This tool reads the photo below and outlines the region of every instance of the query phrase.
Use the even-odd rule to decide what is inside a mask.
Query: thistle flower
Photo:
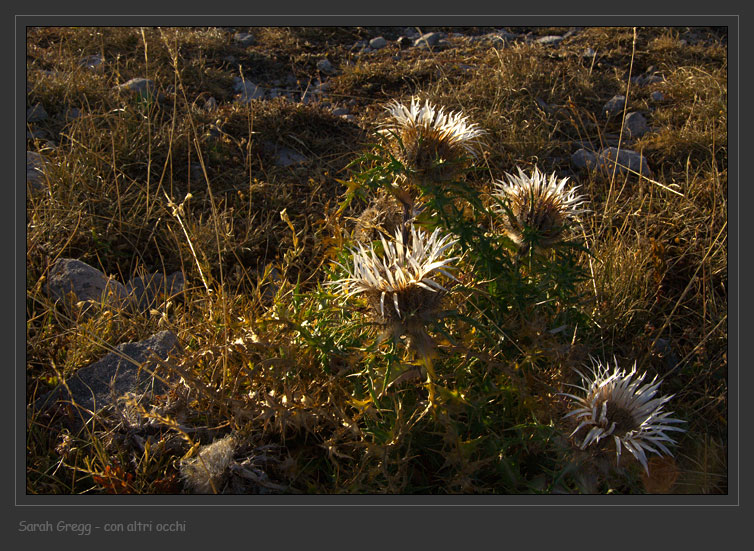
[[[391,119],[382,125],[379,133],[392,140],[392,152],[412,173],[414,177],[435,182],[450,180],[458,176],[460,171],[466,168],[466,160],[470,158],[475,159],[478,155],[480,144],[478,140],[485,132],[460,112],[445,112],[442,107],[438,108],[426,101],[421,105],[417,97],[413,97],[407,106],[395,100],[385,107]]]
[[[373,247],[367,248],[361,243],[351,251],[353,263],[351,267],[343,267],[347,272],[347,277],[334,282],[345,296],[364,295],[368,302],[372,315],[377,322],[385,326],[395,338],[405,334],[411,339],[413,346],[422,353],[427,353],[432,346],[424,326],[434,318],[442,298],[447,291],[436,279],[440,275],[457,280],[449,271],[454,269],[452,265],[459,257],[443,258],[444,253],[458,241],[442,234],[438,227],[429,236],[411,224],[407,239],[400,227],[395,230],[395,239],[387,240],[381,235],[382,255],[378,256]]]
[[[645,450],[662,456],[657,448],[668,455],[673,456],[664,443],[676,443],[664,432],[685,430],[671,424],[685,422],[671,417],[672,412],[664,412],[663,407],[673,396],[655,397],[661,381],[655,382],[657,378],[641,386],[647,373],[637,376],[635,362],[630,372],[620,370],[617,361],[612,372],[609,366],[593,360],[591,377],[577,371],[582,378],[584,387],[573,385],[587,393],[584,397],[565,394],[576,401],[577,408],[564,417],[574,417],[581,422],[572,433],[570,438],[583,429],[586,433],[579,448],[584,449],[588,446],[597,444],[604,439],[615,443],[616,453],[616,463],[619,463],[622,449],[627,449],[642,465],[648,474],[648,468]]]
[[[509,237],[519,246],[535,245],[541,248],[551,247],[560,241],[569,220],[575,218],[586,210],[578,208],[584,203],[583,198],[575,193],[577,187],[568,189],[564,188],[568,178],[558,179],[554,173],[548,177],[543,174],[535,167],[530,178],[518,167],[519,176],[514,176],[506,173],[508,181],[497,181],[492,196],[507,206],[493,205],[493,209],[502,215],[505,229]]]

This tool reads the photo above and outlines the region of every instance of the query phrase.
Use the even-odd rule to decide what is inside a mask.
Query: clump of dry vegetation
[[[37,28],[27,32],[27,107],[42,105],[48,117],[28,124],[27,149],[46,159],[42,187],[27,186],[27,492],[31,494],[153,493],[727,493],[727,30],[718,28],[580,28],[552,47],[536,42],[537,37],[566,34],[567,28],[509,28],[506,44],[482,39],[496,28],[444,28],[446,43],[433,49],[398,46],[398,28]],[[380,256],[395,227],[411,225],[453,236],[454,279],[422,328],[433,351],[416,352],[398,331],[385,338],[370,316],[382,297],[344,297],[337,289],[358,242]],[[578,446],[568,397],[590,357],[636,367],[650,379],[657,376],[674,416],[685,421],[670,455],[650,456],[647,470],[625,450],[617,466],[614,449]],[[409,212],[397,192],[408,173],[377,131],[390,101],[408,103],[413,96],[467,117],[483,130],[484,153],[451,182],[420,181]],[[73,403],[40,409],[39,398],[122,343],[142,340],[164,329],[178,336],[179,347],[155,370],[167,388],[149,403],[126,398],[80,422]],[[494,199],[494,182],[518,168],[566,177],[588,203],[557,246],[520,248],[493,213],[506,211],[504,199]],[[88,312],[53,301],[45,288],[51,266],[60,258],[80,259],[122,282],[142,272],[184,273],[184,291],[144,311],[113,307]],[[570,156],[580,148],[612,145],[643,153],[652,176],[625,171],[577,169]],[[638,138],[624,133],[625,113],[637,111],[646,115],[651,130]],[[279,91],[279,96],[237,101],[244,82]],[[154,87],[142,96],[117,87],[136,77],[150,79]],[[379,36],[389,39],[387,47],[359,54],[352,45]],[[627,97],[623,112],[606,118],[602,106],[616,94]],[[233,39],[236,31],[255,35],[250,46]],[[80,62],[90,55],[104,60],[95,69]],[[319,62],[325,57],[336,70],[325,72]],[[536,227],[521,234],[535,240]],[[342,106],[351,116],[333,114]]]

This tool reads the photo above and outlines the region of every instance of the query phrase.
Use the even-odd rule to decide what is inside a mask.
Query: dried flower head
[[[554,173],[548,177],[543,174],[535,167],[530,178],[518,167],[519,176],[507,174],[507,181],[496,181],[493,197],[501,201],[504,206],[495,203],[492,208],[502,215],[504,226],[509,237],[518,245],[532,245],[542,248],[551,247],[560,241],[569,221],[585,211],[579,207],[584,203],[583,198],[575,193],[577,187],[566,189],[567,177],[559,180]]]
[[[403,226],[406,215],[404,207],[395,196],[389,193],[381,193],[374,198],[356,220],[353,232],[353,238],[358,243],[369,243],[378,239],[383,235],[392,236],[396,230]],[[409,212],[409,216],[419,214],[415,208],[414,212]]]
[[[426,100],[421,105],[417,97],[413,97],[407,106],[395,100],[388,104],[386,109],[390,117],[380,130],[381,134],[390,140],[392,152],[411,172],[414,177],[435,182],[451,180],[467,167],[467,161],[478,157],[480,146],[479,139],[485,132],[460,112],[445,112],[442,107],[438,108]]]
[[[187,486],[196,493],[206,494],[219,492],[223,481],[233,460],[233,456],[238,444],[233,436],[229,435],[208,445],[203,446],[196,457],[182,461],[180,469],[182,476]]]
[[[367,248],[359,242],[357,249],[351,250],[353,265],[345,268],[348,277],[334,282],[345,296],[364,295],[368,302],[372,315],[377,322],[387,327],[390,333],[395,337],[405,334],[411,338],[414,346],[424,351],[429,342],[424,328],[427,322],[432,321],[447,290],[435,280],[441,275],[452,280],[457,279],[448,271],[454,269],[452,265],[459,257],[444,258],[444,254],[458,241],[442,234],[438,227],[429,236],[412,224],[405,239],[401,228],[396,229],[394,239],[387,240],[381,235],[382,254],[378,255],[373,246]]]
[[[673,456],[664,443],[675,443],[665,432],[685,430],[672,424],[684,421],[671,418],[672,412],[663,411],[664,406],[673,396],[655,397],[662,381],[656,381],[657,377],[642,386],[646,374],[637,375],[635,362],[630,372],[620,370],[616,360],[614,370],[594,360],[590,377],[577,371],[582,378],[584,386],[572,385],[586,392],[584,397],[565,394],[576,401],[577,408],[565,416],[574,417],[581,422],[569,436],[573,437],[580,432],[585,435],[580,445],[581,450],[591,445],[597,446],[601,440],[614,442],[616,450],[616,462],[620,461],[621,451],[625,447],[649,472],[645,450],[662,456],[661,451],[668,455]]]

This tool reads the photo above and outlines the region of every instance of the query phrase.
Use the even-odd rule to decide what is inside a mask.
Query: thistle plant
[[[540,250],[552,247],[562,240],[569,223],[585,211],[581,207],[585,200],[575,193],[577,188],[566,188],[567,178],[558,179],[555,172],[548,177],[535,167],[530,177],[519,168],[517,177],[506,173],[507,180],[497,181],[492,195],[496,201],[492,208],[500,216],[508,237],[525,253],[531,249]]]
[[[581,441],[580,448],[599,447],[601,443],[614,443],[617,463],[619,463],[623,448],[628,450],[642,465],[648,474],[648,466],[645,452],[672,454],[666,445],[675,443],[665,432],[685,430],[673,425],[684,421],[670,417],[672,412],[664,412],[664,406],[673,396],[656,397],[661,382],[655,377],[648,383],[642,385],[647,373],[637,375],[636,362],[630,371],[621,370],[616,361],[613,369],[594,360],[590,375],[577,371],[582,378],[583,386],[573,385],[585,392],[585,396],[566,395],[575,401],[576,408],[564,417],[575,417],[580,423],[570,435],[571,439],[579,432]]]
[[[368,204],[359,217],[353,233],[356,243],[340,266],[346,276],[334,282],[343,297],[363,297],[370,321],[381,328],[384,339],[392,337],[395,344],[404,336],[409,350],[425,366],[430,405],[448,434],[461,430],[446,414],[459,406],[470,416],[482,416],[488,404],[496,403],[499,391],[489,385],[489,376],[478,372],[467,362],[489,346],[489,337],[497,343],[480,354],[484,359],[518,357],[523,351],[509,335],[519,328],[542,324],[546,327],[575,327],[581,324],[574,303],[576,281],[581,276],[574,247],[559,247],[555,255],[537,255],[524,267],[518,260],[509,238],[490,222],[499,218],[500,211],[492,210],[483,191],[459,180],[478,156],[481,131],[460,114],[446,114],[444,110],[413,98],[410,104],[391,103],[388,110],[392,119],[379,130],[383,140],[376,154],[366,154],[360,159],[363,169],[355,173],[341,211],[357,196]],[[448,292],[442,279],[456,282],[455,295],[465,297],[443,313],[443,333],[456,353],[442,356],[443,373],[452,372],[455,381],[447,387],[436,384],[436,346],[427,329],[440,319],[441,302]],[[392,366],[401,363],[393,350],[374,356],[366,355],[365,365],[384,365],[383,393],[375,392],[370,374],[364,380],[375,404],[388,388]],[[571,208],[578,211],[580,196],[573,203],[561,182],[555,182],[555,193],[544,196],[553,204],[560,199]],[[464,283],[458,282],[451,272],[463,263]],[[496,198],[503,212],[512,202],[507,196]],[[457,247],[460,255],[448,259],[447,248]],[[508,398],[518,407],[519,394]],[[542,338],[531,346],[548,346]],[[564,213],[562,227],[571,219]],[[390,398],[405,401],[406,395]]]
[[[361,295],[366,298],[371,319],[382,328],[385,336],[397,340],[406,335],[410,347],[424,363],[428,373],[430,389],[430,401],[433,402],[434,373],[431,362],[434,351],[434,345],[426,326],[437,319],[442,299],[448,290],[437,281],[441,278],[457,281],[452,272],[458,256],[449,257],[445,254],[454,246],[457,240],[441,233],[439,228],[428,234],[411,223],[406,233],[402,228],[396,229],[394,239],[388,240],[380,236],[381,254],[377,253],[374,246],[366,247],[360,243],[351,252],[352,264],[343,267],[347,276],[333,283],[345,298]]]

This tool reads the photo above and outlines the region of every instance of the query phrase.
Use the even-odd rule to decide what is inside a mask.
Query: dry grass
[[[172,493],[189,491],[181,480],[181,458],[198,462],[200,447],[233,433],[237,441],[231,468],[200,487],[216,492],[351,493],[727,492],[727,33],[720,28],[583,28],[554,48],[523,40],[501,48],[452,36],[448,48],[430,51],[395,46],[357,56],[350,46],[378,35],[396,39],[400,28],[252,28],[257,43],[246,48],[234,41],[231,28],[34,28],[27,35],[27,107],[41,103],[50,117],[30,127],[46,134],[26,144],[47,158],[46,189],[27,198],[27,492],[32,493]],[[350,163],[372,148],[385,101],[416,95],[466,115],[487,131],[484,162],[466,176],[470,189],[489,190],[490,181],[519,166],[572,177],[592,209],[577,232],[590,254],[576,251],[573,258],[589,275],[565,298],[521,306],[511,298],[508,312],[478,312],[471,294],[448,306],[462,313],[438,329],[441,412],[427,413],[418,361],[387,342],[379,343],[357,307],[342,304],[324,287],[365,203],[339,207],[359,168]],[[657,476],[643,480],[637,464],[595,480],[565,436],[563,390],[589,355],[637,360],[641,368],[666,379],[662,387],[678,417],[688,420],[673,462],[657,463]],[[162,368],[175,385],[151,410],[105,411],[81,429],[70,406],[39,413],[32,405],[38,397],[121,342],[141,340],[165,328],[179,337],[181,352]],[[91,317],[64,310],[44,293],[48,268],[58,257],[80,259],[125,282],[138,270],[185,273],[188,288],[180,297],[145,314],[111,309]],[[652,131],[629,145],[649,159],[653,177],[574,171],[569,156],[584,143],[606,144],[620,136],[622,117],[603,118],[601,106],[615,94],[627,94],[627,111],[644,111]],[[234,76],[309,96],[320,78],[327,81],[326,102],[297,103],[283,98],[234,102]],[[154,80],[158,90],[143,100],[113,88],[137,76]],[[296,150],[308,159],[299,165],[277,166],[274,158],[281,147]],[[107,60],[102,72],[82,68],[78,60],[98,53]],[[628,80],[652,68],[665,79],[642,87]],[[508,29],[537,37],[566,32],[561,28]],[[319,74],[316,63],[325,56],[338,70],[332,77]],[[349,106],[352,121],[331,114],[335,106]],[[493,29],[440,29],[480,35]],[[82,117],[66,119],[70,108],[80,108]],[[489,322],[487,334],[469,320]],[[218,102],[215,110],[205,108],[210,95]]]

